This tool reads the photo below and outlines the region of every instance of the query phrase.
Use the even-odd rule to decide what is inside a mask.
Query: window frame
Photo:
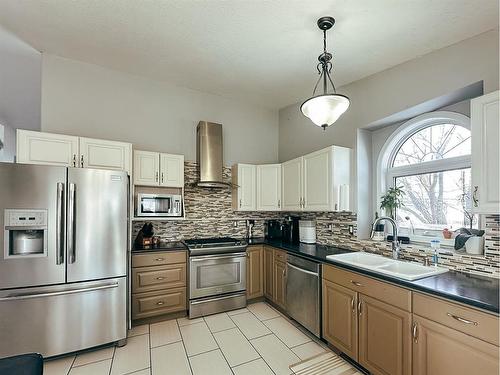
[[[381,150],[377,163],[377,184],[375,205],[375,211],[380,211],[381,196],[386,192],[388,188],[394,186],[396,178],[406,176],[438,172],[468,168],[472,168],[471,155],[465,155],[430,161],[404,166],[392,167],[394,160],[402,145],[410,138],[421,130],[435,125],[450,124],[456,125],[471,130],[469,117],[459,113],[447,111],[437,111],[423,114],[409,120],[405,122],[394,131],[387,140]],[[428,236],[412,235],[409,240],[418,243],[427,243],[433,238]],[[453,246],[455,240],[440,238],[441,243],[446,246]]]

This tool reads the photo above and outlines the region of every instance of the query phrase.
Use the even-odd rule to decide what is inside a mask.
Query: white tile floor
[[[140,375],[223,375],[227,374],[244,375],[290,375],[289,366],[327,350],[326,346],[311,335],[298,328],[296,323],[286,318],[268,304],[260,301],[243,309],[191,320],[184,318],[135,327],[130,331],[127,345],[121,348],[110,347],[45,362],[44,375],[123,375],[127,374]]]

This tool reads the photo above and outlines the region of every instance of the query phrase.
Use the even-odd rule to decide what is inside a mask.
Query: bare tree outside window
[[[439,124],[422,129],[410,136],[401,146],[395,155],[392,166],[395,186],[402,186],[406,193],[404,197],[404,205],[397,213],[397,220],[401,227],[414,227],[415,234],[432,236],[446,228],[453,230],[463,227],[468,227],[475,223],[470,213],[471,203],[471,182],[470,167],[466,168],[453,169],[453,165],[447,166],[441,162],[445,159],[470,155],[471,149],[471,140],[470,131],[464,127],[452,124]],[[415,165],[416,174],[397,175],[398,167],[406,167]],[[426,165],[427,173],[419,173],[418,165]],[[437,168],[432,170],[435,163]]]

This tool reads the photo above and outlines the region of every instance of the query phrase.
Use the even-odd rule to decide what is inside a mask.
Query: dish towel
[[[363,375],[363,373],[358,370],[339,356],[332,352],[325,352],[290,366],[290,368],[295,375]]]

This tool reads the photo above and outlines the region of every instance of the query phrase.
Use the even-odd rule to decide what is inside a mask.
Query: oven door
[[[234,253],[190,257],[190,299],[205,297],[246,290],[246,252]]]

